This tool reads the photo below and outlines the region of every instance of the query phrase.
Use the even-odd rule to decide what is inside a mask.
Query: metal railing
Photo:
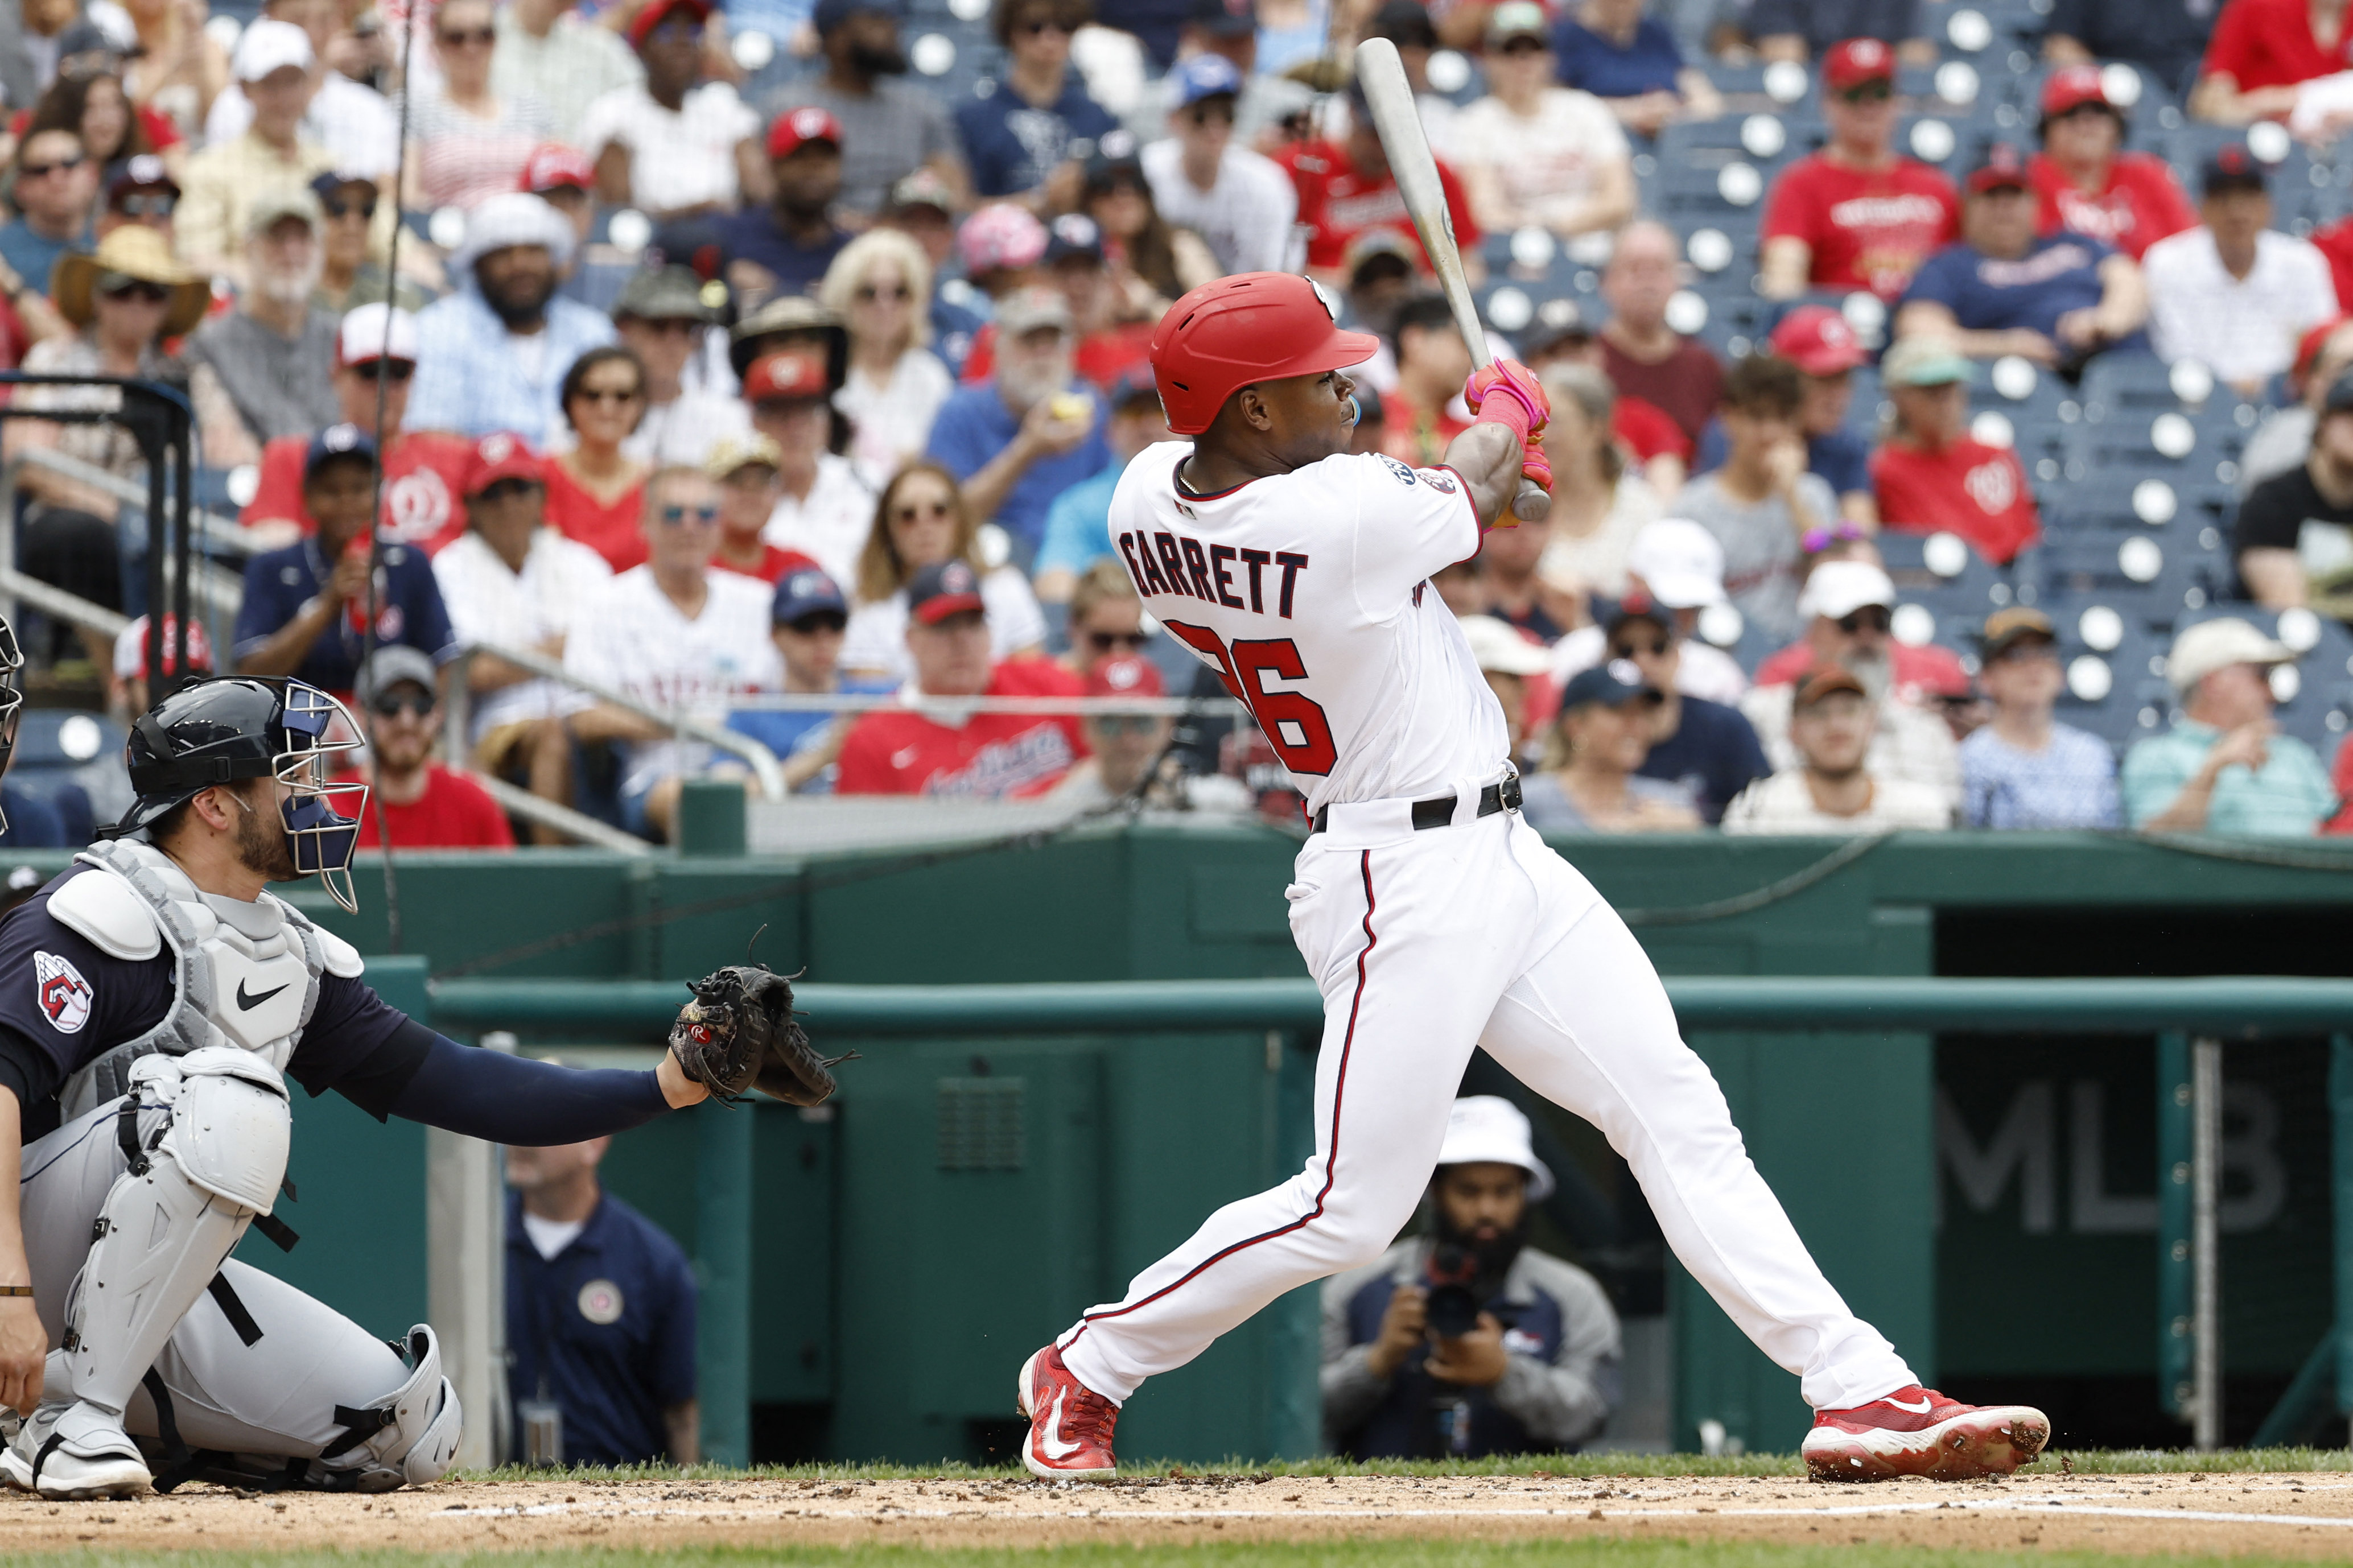
[[[233,621],[242,604],[242,578],[203,553],[215,546],[242,556],[262,549],[237,521],[196,508],[190,512],[195,552],[191,563],[191,586],[214,616]],[[0,515],[13,516],[16,490],[24,468],[37,468],[100,491],[117,500],[144,509],[150,501],[147,487],[53,449],[36,447],[18,451],[0,470]],[[84,625],[96,625],[68,608],[42,605],[33,594],[0,581],[0,595],[21,599],[49,614]],[[166,583],[175,583],[174,564],[167,554],[165,562]],[[0,615],[15,608],[0,597]],[[0,563],[13,573],[13,541],[10,559]]]
[[[2222,1041],[2329,1034],[2346,1070],[2332,1073],[2331,1097],[2339,1127],[2353,1135],[2353,980],[2272,977],[2159,979],[1994,979],[1715,976],[1665,980],[1682,1030],[1849,1034],[2002,1031],[2031,1035],[2157,1033],[2159,1098],[2159,1379],[2186,1373],[2186,1385],[2168,1389],[2200,1449],[2219,1445],[2221,1427],[2220,1247],[2215,1208],[2219,1179]],[[1316,1028],[1324,1018],[1323,998],[1310,980],[1282,979],[926,986],[798,985],[795,1000],[812,1034],[828,1045],[867,1037]],[[687,994],[682,982],[510,979],[432,983],[432,1022],[443,1030],[579,1030],[596,1039],[662,1039]],[[749,1324],[750,1219],[724,1205],[702,1214],[698,1232],[726,1300],[705,1300],[715,1321]],[[703,1194],[751,1190],[750,1119],[719,1117],[697,1157],[707,1179],[718,1162],[739,1165],[723,1180],[702,1180]],[[2353,1291],[2339,1291],[2337,1325],[2314,1354],[2298,1388],[2327,1381],[2353,1396]],[[727,1374],[702,1384],[749,1399],[748,1330],[742,1343],[715,1344],[704,1366]],[[2353,1203],[2337,1204],[2335,1250],[2353,1257]],[[2337,1169],[2348,1171],[2353,1149],[2338,1147]]]

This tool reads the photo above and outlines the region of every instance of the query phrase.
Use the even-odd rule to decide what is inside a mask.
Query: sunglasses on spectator
[[[437,37],[443,46],[451,47],[489,47],[494,42],[495,35],[493,28],[486,26],[480,28],[437,30]]]
[[[535,481],[517,477],[511,477],[496,480],[487,487],[475,498],[478,501],[494,503],[536,492],[541,488]]]
[[[1142,649],[1149,640],[1147,634],[1141,632],[1105,632],[1091,630],[1086,634],[1091,647],[1098,653],[1107,652],[1116,647],[1134,651]]]
[[[1506,57],[1521,57],[1543,52],[1547,47],[1546,40],[1532,35],[1521,35],[1508,39],[1500,46],[1498,52]]]
[[[1672,645],[1672,639],[1663,635],[1652,640],[1613,640],[1610,646],[1611,658],[1618,658],[1661,656],[1667,652]]]
[[[1840,619],[1836,623],[1842,631],[1850,635],[1856,634],[1867,628],[1879,633],[1887,633],[1892,624],[1891,612],[1884,606],[1866,605]]]
[[[407,382],[413,375],[416,368],[413,363],[402,360],[379,359],[358,362],[351,366],[351,370],[363,380],[371,381],[386,378],[396,384]]]
[[[1851,104],[1877,103],[1889,101],[1893,96],[1893,85],[1885,80],[1876,80],[1862,83],[1840,92],[1837,96],[1844,102]]]
[[[687,507],[679,505],[670,505],[661,509],[658,515],[661,522],[668,526],[681,526],[690,522],[704,526],[713,525],[718,521],[720,514],[717,506]]]
[[[113,211],[134,219],[171,217],[175,208],[175,198],[164,194],[143,195],[133,194],[118,198],[113,204]]]
[[[338,195],[330,195],[322,198],[322,208],[328,217],[339,218],[356,214],[364,219],[373,219],[377,206],[377,198],[372,195],[362,200],[352,200]]]
[[[1153,715],[1130,714],[1126,715],[1096,715],[1088,720],[1091,725],[1107,736],[1132,735],[1145,735],[1152,731],[1158,721]]]
[[[1188,119],[1197,127],[1206,127],[1213,123],[1231,125],[1235,119],[1235,109],[1231,102],[1212,100],[1197,104],[1188,110]]]
[[[121,301],[127,300],[161,305],[169,299],[169,291],[162,285],[138,279],[123,279],[118,281],[101,282],[98,290],[102,297]]]
[[[818,611],[787,623],[787,628],[798,635],[808,636],[822,633],[839,634],[846,630],[847,617],[843,613],[835,611]]]
[[[618,405],[626,405],[638,400],[642,395],[641,389],[634,387],[627,389],[599,388],[584,387],[574,395],[574,400],[594,404],[612,403]]]
[[[413,695],[397,692],[389,692],[377,696],[370,705],[375,714],[385,719],[395,719],[405,713],[413,717],[422,718],[431,714],[437,707],[437,701],[431,695],[420,692]]]
[[[895,302],[906,302],[912,298],[912,290],[902,283],[886,290],[872,285],[862,285],[856,290],[855,297],[860,302],[873,302],[879,300],[887,300]]]
[[[19,179],[38,179],[61,171],[70,172],[80,167],[87,161],[82,155],[75,155],[42,164],[23,163],[18,166]]]
[[[909,503],[900,505],[894,508],[892,514],[892,521],[901,523],[913,522],[924,518],[945,519],[953,516],[952,508],[944,501],[933,501],[920,505]]]
[[[1052,32],[1069,35],[1073,29],[1059,17],[1032,17],[1018,24],[1014,30],[1023,35],[1034,37]]]

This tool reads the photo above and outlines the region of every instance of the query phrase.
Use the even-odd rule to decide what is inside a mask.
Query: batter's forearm
[[[1482,530],[1495,526],[1518,489],[1522,462],[1522,443],[1509,427],[1490,420],[1482,420],[1470,426],[1450,443],[1445,457],[1446,465],[1462,476]]]

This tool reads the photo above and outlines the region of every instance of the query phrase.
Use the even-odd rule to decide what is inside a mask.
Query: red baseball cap
[[[2041,110],[2045,119],[2061,117],[2090,103],[2112,110],[2116,107],[2106,95],[2101,68],[2087,64],[2064,67],[2052,72],[2045,81],[2042,95]]]
[[[837,118],[822,107],[811,105],[786,110],[772,122],[766,134],[765,152],[770,159],[782,159],[809,142],[827,142],[839,150],[843,142],[843,131]]]
[[[1774,352],[1795,365],[1803,374],[1813,376],[1829,376],[1847,373],[1865,363],[1868,357],[1852,327],[1838,310],[1822,305],[1806,305],[1794,310],[1772,331],[1769,342]]]
[[[2310,375],[2329,338],[2350,321],[2353,316],[2341,314],[2311,329],[2299,340],[2292,363],[2292,376],[2301,382]]]
[[[480,439],[475,445],[469,462],[463,486],[464,496],[470,500],[501,479],[521,479],[534,484],[544,484],[544,471],[541,461],[521,437],[510,432],[494,432]]]
[[[632,47],[641,47],[649,35],[666,19],[681,11],[691,13],[698,25],[710,19],[714,8],[710,0],[649,0],[628,25],[628,37]]]
[[[1132,655],[1103,658],[1096,662],[1085,679],[1084,694],[1091,698],[1158,698],[1166,695],[1166,685],[1156,667],[1149,660]]]
[[[523,194],[538,195],[550,190],[567,187],[588,191],[595,186],[595,168],[586,154],[564,143],[549,142],[535,147],[524,162],[517,187]]]
[[[1894,82],[1896,60],[1892,47],[1877,38],[1862,37],[1840,42],[1824,54],[1824,82],[1834,91],[1842,91],[1867,82],[1880,80]]]
[[[2027,160],[2016,146],[2009,143],[1996,143],[1989,149],[1984,158],[1967,178],[1967,189],[1972,194],[1984,194],[1998,190],[2012,189],[2024,190],[2032,188]]]
[[[744,377],[743,396],[747,403],[791,399],[824,399],[830,395],[824,360],[796,353],[775,353],[754,361]]]

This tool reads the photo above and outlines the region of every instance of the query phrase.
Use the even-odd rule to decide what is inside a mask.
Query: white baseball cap
[[[1459,623],[1469,641],[1481,670],[1523,677],[1541,672],[1549,667],[1550,657],[1546,650],[1525,638],[1516,628],[1497,617],[1485,615],[1461,616]]]
[[[1554,1192],[1556,1184],[1552,1172],[1533,1152],[1531,1125],[1526,1116],[1508,1100],[1493,1095],[1457,1098],[1451,1108],[1447,1131],[1437,1164],[1442,1166],[1476,1163],[1496,1163],[1515,1165],[1527,1172],[1530,1178],[1527,1195],[1531,1201],[1542,1201]]]
[[[347,311],[341,321],[337,344],[337,363],[348,366],[381,358],[415,363],[419,356],[419,336],[415,316],[409,311],[379,301],[364,304]]]
[[[2206,676],[2236,664],[2269,666],[2293,662],[2295,656],[2284,644],[2266,636],[2247,621],[2233,616],[2200,622],[2181,631],[2176,637],[2167,660],[2166,676],[2176,691],[2187,695]]]
[[[238,82],[261,81],[279,69],[291,66],[309,72],[315,59],[308,34],[301,27],[290,22],[262,17],[247,26],[238,38],[232,60],[233,75]]]
[[[1727,602],[1723,579],[1725,559],[1721,544],[1704,525],[1688,518],[1660,518],[1644,526],[1630,542],[1624,564],[1629,572],[1641,577],[1653,602],[1668,609],[1698,608]]]
[[[1897,600],[1895,587],[1886,572],[1876,564],[1860,561],[1831,561],[1818,564],[1805,584],[1798,606],[1800,616],[1841,619],[1864,607],[1874,605],[1893,609]]]

